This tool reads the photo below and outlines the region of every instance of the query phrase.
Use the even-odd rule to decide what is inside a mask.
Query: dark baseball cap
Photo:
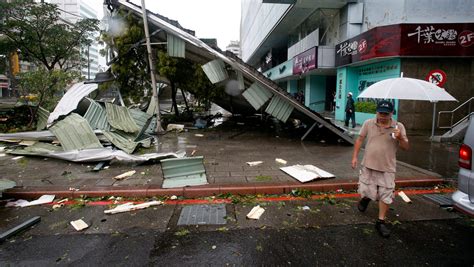
[[[387,100],[383,100],[379,102],[378,103],[376,108],[376,112],[385,113],[392,113],[394,110],[393,103]]]

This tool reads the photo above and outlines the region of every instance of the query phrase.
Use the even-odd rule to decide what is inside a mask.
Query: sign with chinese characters
[[[316,68],[317,58],[317,47],[314,47],[294,57],[293,66],[293,74],[296,75],[305,73],[308,71]]]
[[[474,57],[474,23],[453,23],[451,24],[402,24],[383,26],[374,28],[355,37],[336,45],[336,66],[341,66],[374,58],[401,56],[443,56]]]
[[[447,76],[445,72],[439,69],[437,69],[429,72],[430,73],[426,76],[426,80],[429,82],[433,83],[438,86],[441,87],[445,84],[447,80]]]

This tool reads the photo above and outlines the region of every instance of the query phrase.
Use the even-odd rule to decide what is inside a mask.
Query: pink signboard
[[[302,74],[307,72],[308,71],[316,68],[317,56],[317,47],[314,47],[294,57],[293,68],[293,74]]]

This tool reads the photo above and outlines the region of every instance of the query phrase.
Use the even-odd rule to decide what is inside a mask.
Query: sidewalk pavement
[[[208,196],[228,193],[237,194],[280,194],[289,193],[295,188],[317,191],[355,190],[357,188],[358,170],[351,169],[352,146],[340,144],[329,144],[322,141],[306,140],[302,143],[299,139],[279,137],[274,134],[250,129],[235,123],[232,129],[218,128],[203,130],[191,130],[179,133],[171,132],[159,137],[154,147],[147,150],[142,149],[137,153],[186,151],[188,158],[194,151],[194,156],[203,156],[208,185],[167,189],[162,189],[163,175],[160,163],[135,165],[112,161],[109,169],[93,172],[96,163],[84,164],[39,157],[27,157],[12,161],[13,155],[0,156],[1,177],[15,181],[18,186],[4,192],[4,197],[23,198],[35,198],[44,194],[54,194],[58,197],[78,197],[84,195],[91,197],[107,196],[147,197],[159,195],[174,195],[188,197]],[[396,181],[397,187],[421,187],[439,185],[444,181],[439,175],[399,161]],[[287,161],[286,167],[296,164],[311,164],[335,175],[335,179],[317,180],[306,183],[301,183],[278,168],[285,166],[275,162],[276,157]],[[131,170],[137,171],[134,175],[124,180],[117,181],[113,177]],[[248,161],[263,161],[262,165],[248,166]],[[203,134],[202,138],[195,134]]]

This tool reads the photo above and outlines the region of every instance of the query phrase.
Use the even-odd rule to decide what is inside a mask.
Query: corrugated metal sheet
[[[242,94],[245,99],[257,110],[262,106],[271,98],[273,94],[262,86],[256,82],[255,82],[245,91]]]
[[[202,64],[202,68],[205,73],[209,79],[213,84],[226,80],[228,78],[228,74],[226,70],[225,71],[225,66],[224,62],[220,59],[216,59],[214,60],[209,62],[203,65]]]
[[[39,107],[38,112],[38,117],[36,130],[39,131],[45,129],[47,125],[47,121],[50,114],[51,113],[47,110],[41,107]]]
[[[63,151],[62,147],[50,144],[48,143],[38,142],[30,146],[29,146],[22,148],[18,148],[8,153],[11,153],[9,154],[22,155],[37,155],[42,153],[57,152]]]
[[[138,109],[129,109],[131,116],[135,121],[140,130],[136,136],[137,138],[139,137],[146,132],[150,124],[152,116]]]
[[[98,129],[106,131],[110,131],[110,124],[108,123],[105,109],[98,103],[92,99],[87,98],[87,99],[90,103],[90,104],[86,112],[83,117],[88,121],[92,129]]]
[[[237,70],[236,70],[238,85],[239,83],[239,89],[243,91],[245,89],[244,78],[242,72],[241,72]]]
[[[106,138],[117,147],[129,154],[133,153],[133,152],[137,147],[139,143],[134,141],[135,140],[135,136],[119,131],[104,131],[103,133]]]
[[[207,179],[203,162],[203,157],[201,156],[199,157],[186,158],[176,159],[166,159],[161,161],[161,163],[164,179],[162,187],[165,188],[171,188],[187,186],[191,186],[202,185],[207,184]]]
[[[185,58],[185,41],[171,34],[167,34],[167,47],[168,55],[172,57],[178,57]]]
[[[99,148],[103,147],[94,133],[91,128],[88,122],[83,118],[79,115],[75,113],[71,113],[71,114],[62,120],[50,127],[50,131],[57,137],[65,151],[73,150],[77,149],[77,150],[89,148]]]
[[[141,130],[140,129],[133,118],[132,119],[131,115],[129,111],[130,110],[125,107],[120,106],[109,103],[105,103],[106,106],[107,120],[110,125],[115,128],[129,133],[135,133]]]
[[[280,97],[276,96],[274,96],[271,100],[265,111],[265,112],[270,114],[285,123],[294,109],[294,107],[292,106],[286,101]]]
[[[70,87],[65,94],[61,99],[57,105],[54,110],[49,116],[47,123],[49,125],[58,118],[62,115],[66,115],[73,111],[81,100],[90,93],[98,88],[98,84],[84,84],[82,81],[81,83],[77,83]]]

